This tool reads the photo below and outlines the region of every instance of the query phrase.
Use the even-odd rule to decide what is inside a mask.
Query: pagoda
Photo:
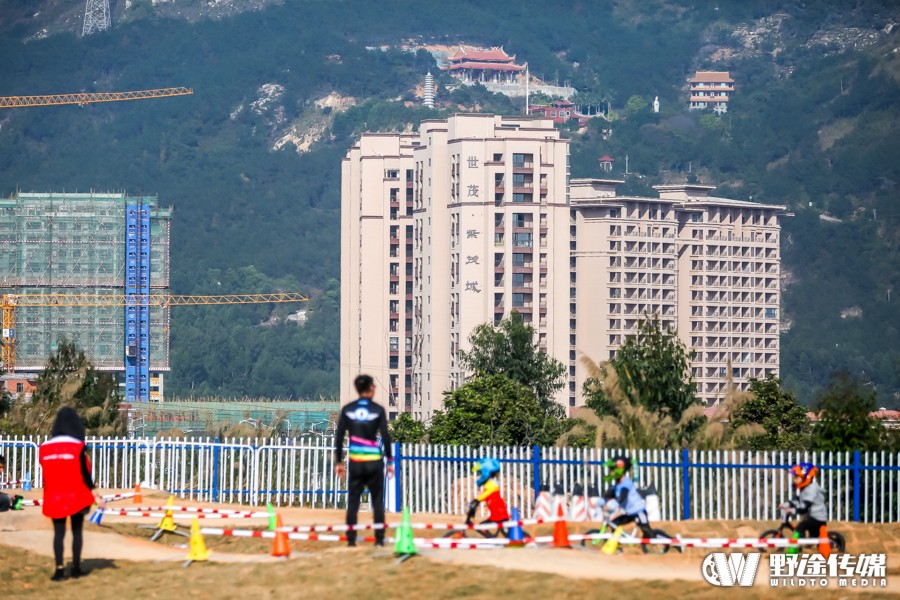
[[[466,82],[516,83],[516,76],[527,68],[523,65],[515,64],[515,55],[511,56],[506,53],[502,47],[494,47],[486,50],[482,49],[468,48],[461,45],[455,53],[448,58],[449,65],[442,68],[458,78]]]

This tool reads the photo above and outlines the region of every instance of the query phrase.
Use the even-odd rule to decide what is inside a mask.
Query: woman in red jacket
[[[73,578],[87,574],[81,570],[82,531],[84,519],[94,501],[90,461],[86,452],[85,441],[85,426],[75,410],[69,407],[64,407],[59,410],[51,432],[51,438],[41,445],[39,455],[43,473],[44,489],[43,514],[53,520],[54,530],[54,552],[56,568],[51,580],[58,581],[65,579],[63,552],[66,518],[70,518],[73,538],[73,565],[70,573]]]

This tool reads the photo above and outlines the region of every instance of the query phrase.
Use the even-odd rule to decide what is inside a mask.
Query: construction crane
[[[176,87],[167,88],[119,92],[94,92],[48,95],[10,96],[0,98],[0,108],[10,108],[63,105],[76,105],[83,106],[87,104],[168,97],[189,95],[193,95],[193,88]]]
[[[139,294],[124,295],[100,293],[2,294],[2,369],[11,372],[15,371],[16,357],[16,340],[15,335],[17,307],[119,307],[131,308],[156,306],[160,307],[214,305],[285,303],[307,302],[310,298],[300,293],[292,292],[216,295],[174,295],[160,291],[145,295]],[[142,360],[141,353],[130,348],[126,340],[124,361],[127,369],[129,361]],[[149,398],[126,398],[127,402],[146,401]]]

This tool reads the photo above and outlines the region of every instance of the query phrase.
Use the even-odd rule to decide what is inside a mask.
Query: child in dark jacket
[[[43,514],[53,520],[54,530],[54,554],[56,568],[52,577],[53,582],[65,579],[63,556],[63,544],[65,535],[66,519],[70,518],[73,540],[72,546],[73,562],[70,575],[75,578],[87,574],[81,569],[82,533],[84,518],[94,501],[90,459],[87,455],[85,443],[85,427],[74,408],[62,407],[58,413],[51,432],[51,438],[41,445],[39,453],[43,473],[44,487]]]

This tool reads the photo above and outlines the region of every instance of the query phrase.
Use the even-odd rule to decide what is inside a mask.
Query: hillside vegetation
[[[22,109],[0,113],[0,191],[117,189],[159,195],[162,204],[176,207],[172,238],[172,288],[178,293],[300,289],[314,294],[306,326],[286,321],[287,312],[242,306],[174,310],[172,328],[173,370],[166,393],[309,397],[337,392],[340,161],[360,130],[414,128],[421,119],[446,113],[420,108],[412,92],[434,62],[430,54],[378,49],[410,38],[503,46],[546,80],[560,80],[612,102],[612,123],[595,120],[583,134],[572,133],[572,176],[598,176],[597,156],[612,154],[627,191],[646,193],[656,183],[693,180],[720,185],[716,194],[789,206],[794,216],[786,219],[783,252],[786,277],[782,363],[785,383],[807,400],[835,369],[848,368],[876,387],[880,404],[897,406],[900,391],[898,218],[900,60],[897,11],[875,2],[720,2],[713,6],[658,1],[422,4],[406,0],[374,4],[361,1],[253,3],[252,11],[210,21],[195,10],[181,19],[175,7],[143,3],[125,19],[120,11],[113,30],[81,40],[63,23],[29,19],[26,12],[59,9],[58,3],[0,0],[0,39],[2,95],[133,89],[186,85],[196,89],[191,97],[90,106]],[[738,85],[732,108],[724,118],[686,113],[686,80],[697,67],[730,70]],[[471,109],[521,113],[522,103],[471,88],[448,94],[443,86],[438,99]],[[298,135],[315,123],[315,139],[301,155],[292,142],[273,149],[287,134]],[[634,96],[661,98],[662,112],[628,109]],[[339,111],[315,102],[335,93],[356,102]],[[623,176],[625,154],[632,174]]]

